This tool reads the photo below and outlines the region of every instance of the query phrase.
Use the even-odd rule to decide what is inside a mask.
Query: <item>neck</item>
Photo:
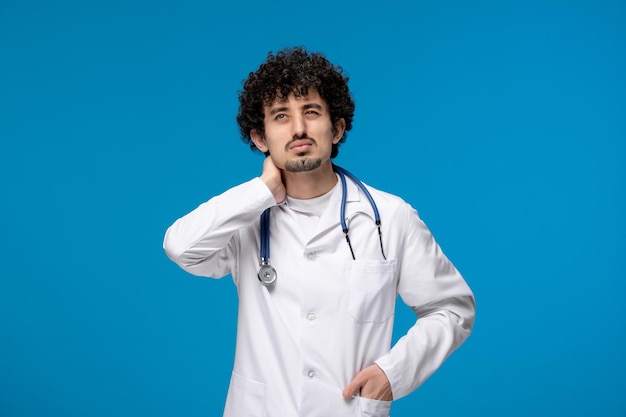
[[[334,187],[337,182],[337,178],[332,168],[332,162],[328,161],[312,171],[294,173],[294,172],[283,171],[283,179],[288,196],[298,199],[309,199],[317,197],[327,193]]]

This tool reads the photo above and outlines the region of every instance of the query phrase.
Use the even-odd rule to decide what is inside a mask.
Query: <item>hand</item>
[[[360,396],[366,398],[384,401],[389,401],[393,400],[393,396],[390,384],[386,375],[379,366],[375,364],[366,368],[357,374],[354,378],[346,387],[342,393],[343,397],[347,399],[355,395],[360,390]]]
[[[268,187],[273,194],[275,199],[278,204],[285,200],[286,196],[286,190],[284,185],[282,181],[282,177],[281,172],[274,164],[271,156],[267,156],[264,162],[262,176],[261,174],[260,178]]]

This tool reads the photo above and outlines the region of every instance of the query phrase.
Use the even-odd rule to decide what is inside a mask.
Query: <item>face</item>
[[[285,99],[275,101],[272,105],[264,107],[264,118],[265,136],[260,135],[255,129],[251,133],[251,137],[258,149],[264,152],[269,152],[275,165],[279,168],[292,172],[301,172],[313,170],[330,161],[330,156],[333,144],[337,144],[342,137],[345,127],[345,122],[342,118],[333,126],[326,101],[320,97],[316,90],[309,89],[308,94],[297,98],[292,93]]]

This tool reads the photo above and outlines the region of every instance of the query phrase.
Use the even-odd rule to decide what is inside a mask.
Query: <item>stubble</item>
[[[322,158],[310,158],[306,157],[301,159],[295,160],[290,160],[286,161],[285,166],[285,170],[289,172],[306,172],[311,171],[320,167],[322,163]]]

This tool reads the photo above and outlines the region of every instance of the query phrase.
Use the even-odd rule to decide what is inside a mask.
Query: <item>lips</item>
[[[289,149],[296,152],[303,152],[307,150],[313,145],[313,141],[312,141],[308,139],[299,139],[301,140],[296,140],[292,142],[289,146]]]

